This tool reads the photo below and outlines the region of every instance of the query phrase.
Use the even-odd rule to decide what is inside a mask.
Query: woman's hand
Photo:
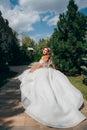
[[[30,72],[34,72],[35,70],[35,68],[32,68],[31,67]]]

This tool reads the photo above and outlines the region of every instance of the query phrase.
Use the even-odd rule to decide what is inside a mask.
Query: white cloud
[[[87,0],[75,0],[76,3],[79,8],[79,9],[84,8],[86,8],[87,6]]]
[[[64,12],[65,11],[68,4],[69,0],[39,0],[41,1],[35,0],[19,0],[19,4],[22,6],[29,7],[32,9],[40,12],[48,11],[52,10],[50,11],[55,11],[59,13]],[[81,8],[87,7],[87,0],[75,0],[75,1],[80,9]]]
[[[11,22],[10,25],[19,32],[24,32],[33,30],[32,24],[33,24],[38,21],[40,20],[40,18],[37,12],[33,11],[26,10],[27,11],[22,10],[21,12],[21,8],[16,6],[13,11],[12,10],[9,14],[9,18]],[[29,13],[27,12],[29,11]],[[10,16],[11,14],[11,18]]]
[[[29,4],[30,2],[30,0],[19,0],[19,4],[23,6]]]
[[[48,15],[43,18],[42,19],[43,23],[44,22],[48,20],[50,16]]]
[[[11,8],[11,4],[9,0],[0,0],[0,9],[1,7],[2,6],[7,9]],[[6,11],[6,10],[5,9],[5,11]]]
[[[39,0],[41,1],[35,0],[17,0],[19,1],[19,5],[13,6],[12,5],[10,2],[10,0],[0,0],[0,9],[2,12],[4,18],[8,19],[10,26],[15,30],[21,33],[21,32],[25,32],[32,31],[34,30],[33,25],[34,24],[39,21],[42,20],[43,22],[47,22],[47,23],[49,26],[56,25],[58,19],[58,15],[61,13],[66,11],[69,0]],[[77,4],[79,8],[83,8],[87,7],[87,0],[75,0],[75,1]],[[43,18],[43,16],[41,19],[40,14],[48,12],[49,10],[50,14],[54,12],[55,12],[54,15],[50,16],[49,14]]]
[[[35,0],[19,0],[19,2],[20,6],[29,7],[32,9],[36,11],[42,12],[47,11],[51,11],[49,10],[54,11],[56,11],[60,13],[61,11],[65,11],[66,7],[67,3],[68,5],[68,0],[43,0],[45,1],[39,0],[41,1]]]
[[[57,16],[54,17],[48,20],[47,24],[50,26],[55,25],[56,25],[58,20],[59,20],[59,17]]]
[[[40,38],[41,36],[41,34],[34,34],[36,35],[32,35],[31,38],[35,40]]]
[[[47,38],[48,36],[48,39],[51,35],[51,33],[46,33],[46,32],[43,34],[36,34],[31,36],[29,36],[37,42],[41,39]]]
[[[8,3],[6,7],[6,3],[5,5],[2,0],[0,2],[0,5],[1,3],[0,9],[2,12],[4,18],[8,19],[9,23],[12,28],[20,33],[23,32],[31,31],[35,29],[32,27],[32,23],[33,24],[39,21],[40,19],[39,13],[36,11],[30,10],[32,9],[26,8],[26,9],[21,6],[17,5],[12,9],[11,8],[10,3],[9,5],[9,0],[8,0],[7,4]]]

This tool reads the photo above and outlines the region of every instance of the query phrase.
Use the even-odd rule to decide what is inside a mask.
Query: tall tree
[[[2,16],[1,10],[0,12],[0,64],[1,66],[5,65],[7,58],[8,49],[7,40],[7,31],[8,25],[7,24],[7,20],[5,20]]]
[[[57,64],[58,68],[62,71],[67,72],[71,74],[80,73],[80,69],[81,59],[84,54],[84,49],[85,39],[86,41],[85,36],[87,29],[87,17],[85,15],[78,11],[78,6],[76,5],[74,0],[70,0],[68,5],[66,13],[64,13],[60,14],[59,19],[59,21],[57,23],[57,27],[53,34],[51,39],[52,43],[51,46],[53,49],[55,55],[58,60]],[[56,37],[57,36],[59,37]],[[50,45],[50,42],[49,43]]]
[[[19,60],[18,59],[20,53],[20,49],[19,44],[17,38],[15,34],[15,30],[14,32],[9,26],[9,23],[7,19],[5,19],[2,17],[2,13],[0,11],[0,54],[1,56],[0,61],[0,65],[2,65],[2,66],[6,64],[8,62],[10,64],[15,64],[13,63],[18,64]]]

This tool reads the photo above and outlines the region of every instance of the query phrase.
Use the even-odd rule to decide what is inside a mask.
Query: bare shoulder
[[[41,59],[44,60],[45,58],[45,56],[42,56]]]
[[[45,61],[48,59],[48,56],[42,56],[41,59]]]

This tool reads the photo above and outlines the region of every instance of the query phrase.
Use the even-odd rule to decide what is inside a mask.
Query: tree
[[[19,61],[20,57],[18,60],[18,58],[20,54],[20,48],[18,40],[16,36],[15,30],[14,32],[9,26],[9,23],[7,19],[5,19],[2,17],[2,13],[0,11],[0,56],[1,54],[0,61],[0,66],[4,66],[6,63],[11,64],[15,64],[13,63],[18,64],[20,60]]]
[[[28,36],[24,36],[22,40],[23,45],[27,46],[25,47],[30,47],[34,48],[35,44],[34,40],[32,39]]]
[[[34,55],[35,51],[34,53],[35,49],[35,41],[28,36],[23,35],[22,40],[21,52],[22,56],[22,64],[26,64],[24,63],[28,64],[34,61],[34,59],[35,53]]]
[[[87,17],[78,11],[78,7],[75,3],[74,0],[70,0],[68,5],[66,13],[64,13],[60,14],[59,19],[58,23],[57,21],[57,25],[56,29],[55,29],[50,41],[49,40],[49,44],[53,50],[54,54],[56,58],[58,68],[62,71],[66,73],[73,74],[80,73],[81,69],[80,70],[81,58],[82,58],[84,54],[84,50],[85,46],[84,45],[86,41],[85,39],[85,35],[87,30]]]
[[[11,65],[17,65],[21,64],[22,60],[20,47],[19,42],[17,38],[17,33],[15,31],[13,32],[11,38],[12,36],[11,43],[9,45],[9,49],[8,54],[9,52],[8,59],[8,63]]]
[[[49,39],[48,38],[46,39],[40,39],[38,43],[38,44],[35,45],[35,59],[36,61],[40,60],[41,56],[42,56],[42,52],[43,48],[48,46],[48,43]]]
[[[7,22],[2,16],[1,10],[0,12],[0,66],[2,69],[2,66],[5,66],[7,60],[7,56],[8,54],[7,55],[8,51],[7,38],[7,29],[8,27]]]
[[[80,67],[81,67],[81,72],[83,76],[83,83],[87,85],[87,43],[86,41],[85,48],[85,54],[83,58],[82,56],[82,63]]]

